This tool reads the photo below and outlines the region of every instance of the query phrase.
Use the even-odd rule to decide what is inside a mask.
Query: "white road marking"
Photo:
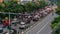
[[[39,34],[39,32],[41,32],[48,24],[49,23],[46,24],[36,33]]]
[[[35,28],[40,24],[43,22],[40,23],[35,26],[33,26],[35,27],[31,26],[32,27],[34,27],[30,30],[26,32],[27,33]]]
[[[25,33],[26,34],[35,28],[40,24],[41,24],[43,20],[42,19],[41,23],[39,23],[30,30]],[[45,16],[47,17],[43,19],[46,19],[49,15],[50,17],[51,13],[47,16]],[[31,25],[31,27],[32,27],[32,26]]]

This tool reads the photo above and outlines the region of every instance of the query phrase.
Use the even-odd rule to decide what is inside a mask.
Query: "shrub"
[[[57,24],[58,23],[53,23],[55,24],[51,24],[51,28],[53,29]]]
[[[56,25],[57,27],[57,25],[60,21],[60,16],[59,16],[55,18],[54,21],[51,22],[51,28],[54,28]]]
[[[59,6],[56,10],[56,13],[60,15],[60,8]]]

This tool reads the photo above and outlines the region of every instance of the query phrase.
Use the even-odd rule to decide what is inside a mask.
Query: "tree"
[[[33,6],[34,8],[32,9],[36,10],[40,8],[40,5],[38,3],[34,3]]]
[[[45,1],[41,1],[39,2],[40,8],[44,7],[48,5]]]
[[[15,3],[12,1],[9,3],[6,2],[5,5],[6,5],[4,9],[4,12],[17,12],[15,13],[19,12],[23,12],[24,9],[22,5],[20,4]]]
[[[59,6],[56,10],[56,13],[60,15],[60,8]]]
[[[2,8],[3,8],[2,3],[0,3],[0,12]]]
[[[47,5],[44,1],[40,1],[40,3],[30,2],[28,2],[22,5],[23,4],[18,4],[12,1],[7,2],[3,3],[6,5],[4,9],[3,7],[4,10],[1,11],[8,12],[17,12],[15,13],[19,12],[17,13],[22,12],[27,12],[25,11],[30,12],[32,12],[30,11],[36,10],[40,8],[45,7]]]
[[[58,23],[60,23],[60,16],[56,17],[51,23],[51,28],[55,28],[53,27],[57,26]]]
[[[33,5],[34,3],[29,2],[24,4],[25,8],[25,11],[29,11],[27,12],[33,11],[33,7],[34,9]]]

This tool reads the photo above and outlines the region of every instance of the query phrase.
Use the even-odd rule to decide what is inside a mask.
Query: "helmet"
[[[8,17],[5,17],[5,19],[8,19]]]

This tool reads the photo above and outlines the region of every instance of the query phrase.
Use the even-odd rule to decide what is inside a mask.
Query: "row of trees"
[[[0,11],[7,12],[26,12],[26,11],[30,12],[34,10],[36,10],[43,7],[47,6],[47,2],[46,4],[45,1],[40,1],[39,3],[33,2],[29,2],[25,3],[22,5],[23,4],[18,4],[14,2],[10,2],[6,3],[8,2],[4,3],[5,5],[5,7],[2,6],[3,3],[0,4]]]

